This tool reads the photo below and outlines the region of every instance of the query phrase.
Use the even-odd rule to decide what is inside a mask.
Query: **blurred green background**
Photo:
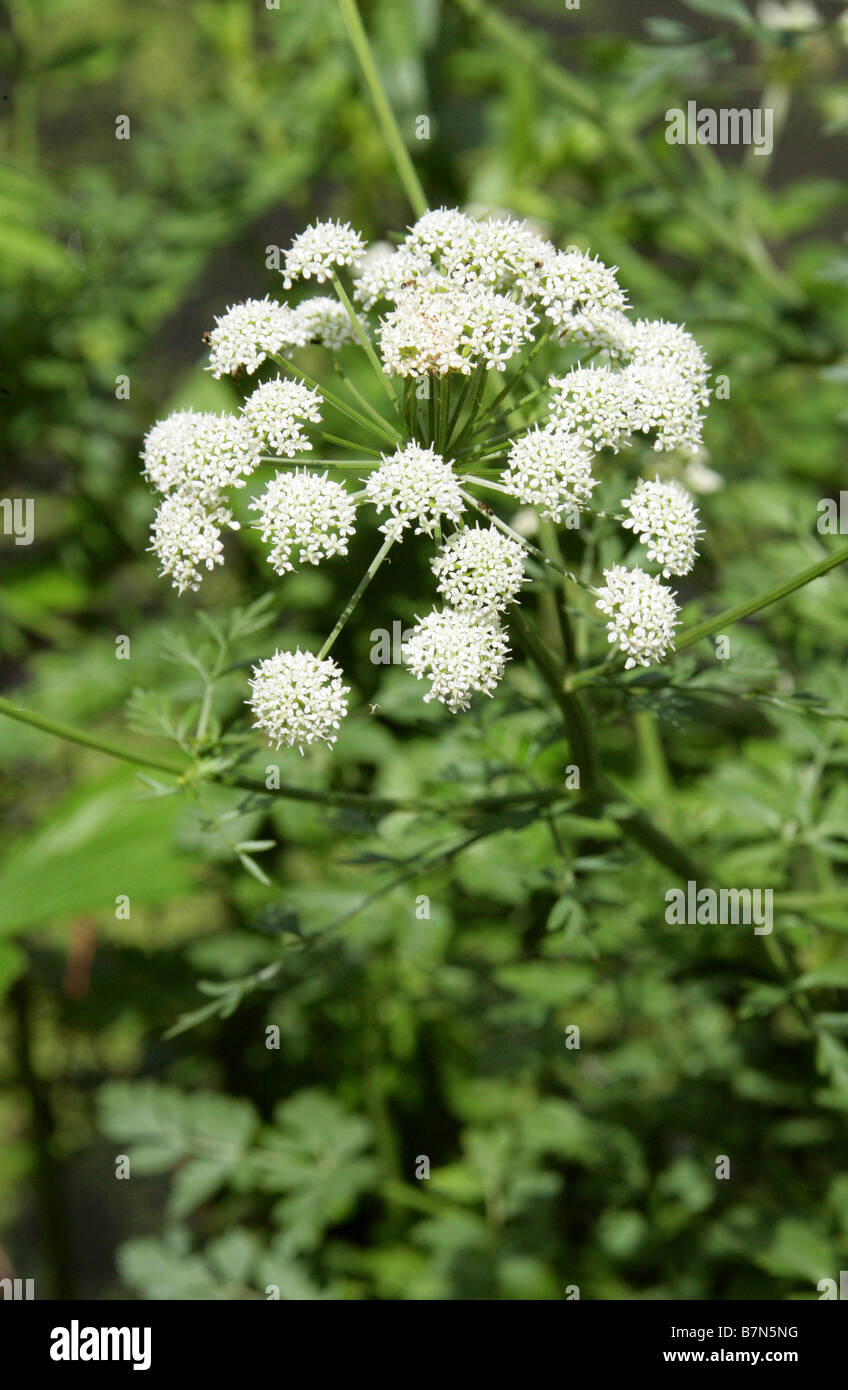
[[[732,633],[729,661],[699,647],[659,676],[594,702],[607,765],[658,821],[711,854],[728,884],[772,884],[781,894],[775,937],[664,924],[667,873],[621,842],[611,825],[494,815],[469,846],[437,823],[286,802],[240,816],[241,838],[273,838],[268,887],[246,872],[208,827],[233,799],[148,798],[131,767],[0,718],[0,1133],[0,1270],[36,1279],[36,1297],[257,1298],[465,1299],[650,1298],[808,1298],[848,1260],[848,955],[846,733],[848,577],[839,569]],[[205,373],[201,335],[230,302],[281,291],[267,254],[316,217],[339,216],[377,237],[411,218],[332,0],[9,0],[0,40],[4,126],[0,180],[0,495],[35,499],[36,539],[28,548],[0,534],[1,690],[24,706],[130,742],[198,699],[197,681],[163,649],[163,627],[191,646],[205,638],[194,611],[221,614],[268,591],[268,566],[249,543],[191,599],[176,600],[145,549],[153,504],[139,477],[139,443],[152,421],[177,407],[227,408],[236,390]],[[361,7],[384,81],[432,204],[509,210],[617,265],[639,315],[686,322],[727,384],[709,412],[705,451],[691,474],[707,526],[702,559],[685,594],[696,617],[753,595],[827,553],[815,504],[844,490],[848,314],[846,228],[847,28],[838,5],[803,9],[726,0],[507,3],[487,10],[475,0],[376,0]],[[396,564],[342,638],[340,661],[364,699],[331,757],[256,754],[298,785],[402,795],[486,791],[506,768],[541,786],[559,779],[569,754],[552,717],[517,674],[504,698],[455,721],[438,717],[397,669],[372,666],[370,629],[410,620],[427,585],[415,555]],[[775,109],[775,153],[666,145],[664,113],[687,103]],[[291,578],[273,607],[276,639],[313,642],[346,597],[344,572],[333,568]],[[223,708],[234,714],[243,699],[243,671],[222,686]],[[130,1156],[132,1180],[116,1177],[116,1156]],[[730,1179],[715,1181],[717,1156],[729,1156]]]

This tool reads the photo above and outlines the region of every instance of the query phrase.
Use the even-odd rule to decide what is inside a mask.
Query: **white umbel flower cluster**
[[[285,257],[284,282],[286,289],[290,289],[294,280],[314,278],[319,284],[330,279],[335,268],[349,266],[360,260],[365,250],[365,245],[359,233],[346,223],[331,221],[315,223],[295,238]]]
[[[510,445],[508,468],[502,473],[501,481],[507,492],[525,504],[539,507],[542,518],[560,523],[564,515],[568,517],[578,513],[589,501],[597,481],[592,474],[592,454],[584,437],[579,434],[570,434],[556,422],[543,427],[536,426]]]
[[[277,473],[263,494],[255,498],[249,506],[260,514],[259,526],[262,542],[270,545],[268,561],[278,574],[282,575],[296,568],[294,558],[300,562],[316,565],[333,555],[347,555],[347,539],[354,533],[355,505],[346,489],[323,474],[296,471],[292,473]]]
[[[702,350],[684,327],[661,320],[633,319],[615,269],[580,247],[557,248],[534,226],[500,214],[479,218],[441,207],[419,217],[396,247],[386,242],[370,246],[345,221],[318,221],[295,238],[283,261],[282,283],[313,282],[318,294],[281,303],[267,297],[229,306],[208,335],[210,371],[246,397],[238,415],[180,411],[154,425],[144,441],[144,476],[161,496],[150,547],[181,592],[223,563],[224,531],[238,529],[233,496],[261,463],[276,461],[280,471],[249,503],[270,564],[277,575],[347,554],[360,500],[375,506],[385,540],[331,634],[335,638],[393,543],[415,534],[440,540],[431,564],[442,606],[418,621],[403,655],[414,676],[431,681],[427,698],[464,710],[476,692],[492,695],[510,652],[502,618],[521,597],[526,552],[538,520],[571,525],[584,515],[594,535],[584,554],[615,558],[600,524],[616,519],[592,505],[606,455],[632,449],[639,474],[646,446],[699,458],[709,372]],[[255,668],[251,703],[257,723],[279,747],[332,741],[348,705],[340,671],[329,658],[281,651]],[[678,611],[674,593],[649,572],[612,563],[594,596],[628,668],[662,660],[673,643]],[[691,571],[700,534],[696,507],[682,486],[657,478],[627,485],[623,524],[665,578]],[[359,352],[362,375],[337,368],[338,387],[316,386],[290,354],[312,346]],[[494,515],[477,497],[481,486],[534,511],[513,525],[464,526],[466,507]],[[353,280],[352,302],[339,276]],[[581,365],[587,347],[599,360]],[[242,387],[264,365],[259,382]],[[306,457],[321,438],[319,458]]]
[[[299,382],[277,378],[259,386],[246,401],[242,409],[243,416],[249,423],[258,439],[285,457],[312,449],[311,442],[303,430],[304,422],[321,423],[321,394]]]
[[[204,572],[223,564],[222,527],[238,530],[238,525],[227,508],[220,507],[210,514],[198,503],[188,500],[177,493],[165,498],[157,511],[151,530],[151,543],[148,548],[156,554],[161,564],[160,575],[171,577],[174,586],[181,593],[188,589],[197,590]]]
[[[509,649],[505,635],[495,619],[484,611],[465,608],[448,608],[432,611],[416,623],[411,635],[402,647],[405,665],[417,679],[429,679],[432,687],[424,696],[425,703],[435,699],[445,704],[452,713],[469,708],[473,694],[478,692],[491,696],[501,680]]]
[[[432,535],[438,522],[444,518],[457,522],[464,508],[459,483],[451,465],[433,450],[412,443],[383,460],[365,481],[366,498],[380,510],[388,510],[391,516],[378,529],[398,540],[404,529],[416,521],[415,534]]]
[[[623,507],[631,515],[621,523],[624,528],[632,530],[642,544],[647,545],[647,557],[661,566],[663,577],[687,575],[692,568],[697,554],[696,545],[699,534],[698,512],[686,490],[676,482],[662,482],[658,478],[653,481],[641,479],[632,495],[624,501]]]
[[[625,670],[638,665],[647,666],[663,660],[669,648],[673,647],[674,631],[678,621],[678,607],[673,593],[656,578],[639,569],[628,569],[618,564],[604,571],[605,585],[595,591],[597,607],[610,618],[607,624],[608,641],[617,645],[626,656]]]
[[[208,368],[217,378],[232,374],[242,367],[250,375],[256,371],[269,353],[278,353],[282,347],[295,341],[298,337],[296,319],[291,309],[266,297],[261,300],[249,300],[229,307],[225,315],[215,318],[215,327],[208,335],[210,354]]]
[[[386,372],[407,377],[442,376],[452,372],[468,375],[481,364],[488,370],[501,369],[530,338],[537,319],[530,309],[501,294],[480,286],[470,289],[454,287],[438,277],[430,276],[399,291],[395,308],[385,316],[380,325],[380,347]]]
[[[188,411],[180,411],[155,424],[146,436],[143,449],[144,475],[156,490],[162,493],[180,492],[205,505],[216,507],[223,491],[229,487],[244,488],[247,477],[256,469],[259,458],[259,442],[246,420],[236,416]]]
[[[437,590],[452,607],[493,613],[505,611],[516,599],[524,581],[524,548],[520,542],[502,533],[494,526],[483,529],[477,525],[473,528],[463,528],[450,537],[430,565],[438,581]]]
[[[343,684],[343,672],[330,658],[323,659],[299,649],[293,651],[276,652],[253,668],[249,705],[255,717],[253,727],[263,730],[272,746],[298,747],[302,753],[303,746],[320,742],[332,745],[336,740],[341,721],[347,713],[349,688]]]

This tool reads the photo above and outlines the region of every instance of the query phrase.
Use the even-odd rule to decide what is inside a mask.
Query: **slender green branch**
[[[379,379],[395,413],[400,417],[400,411],[394,390],[380,362],[356,312],[337,274],[333,272],[332,281],[337,295],[347,314],[349,320],[375,374]]]
[[[396,539],[394,535],[388,534],[347,604],[340,615],[333,629],[318,654],[318,660],[324,659],[331,649],[340,633],[385,559]]]
[[[380,79],[369,41],[358,10],[356,0],[339,0],[339,5],[351,44],[359,62],[373,101],[381,127],[405,192],[416,217],[421,217],[427,210],[427,200]]]
[[[848,547],[844,547],[783,581],[765,593],[732,607],[715,617],[687,627],[682,630],[675,644],[675,651],[682,651],[703,638],[715,634],[723,628],[752,615],[788,595],[848,560]]]

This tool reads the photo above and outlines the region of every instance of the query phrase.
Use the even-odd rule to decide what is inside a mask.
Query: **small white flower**
[[[410,672],[419,679],[426,678],[431,681],[431,689],[424,697],[425,702],[436,699],[447,705],[451,712],[467,709],[475,691],[491,696],[501,679],[509,650],[505,635],[494,617],[473,610],[447,608],[441,611],[435,609],[418,621],[410,637],[403,645],[403,658]]]
[[[297,345],[304,346],[310,343],[317,343],[335,352],[349,343],[358,341],[349,317],[344,307],[338,300],[323,296],[314,296],[301,301],[292,312]]]
[[[260,444],[247,421],[237,416],[185,411],[180,411],[155,424],[145,438],[142,456],[145,464],[144,473],[155,489],[163,493],[178,491],[206,506],[217,506],[221,493],[228,487],[243,487],[247,476],[253,472],[259,461]]]
[[[242,413],[260,440],[267,443],[280,454],[286,457],[312,448],[312,443],[302,429],[303,422],[321,423],[320,403],[322,399],[320,392],[299,382],[277,378],[259,386],[243,404]]]
[[[407,376],[443,375],[452,370],[467,375],[480,364],[488,370],[500,370],[532,335],[532,330],[537,321],[531,310],[509,298],[479,285],[469,288],[458,287],[438,276],[431,275],[398,292],[396,307],[385,316],[380,325],[380,347],[386,369],[389,373]]]
[[[695,394],[700,405],[707,406],[709,399],[707,384],[709,369],[704,353],[693,337],[682,326],[660,320],[639,320],[634,324],[630,324],[625,343],[627,354],[637,364],[652,364],[676,370]]]
[[[438,591],[453,607],[484,609],[490,612],[503,611],[515,600],[524,581],[524,547],[517,541],[501,532],[494,526],[482,530],[478,525],[473,528],[465,528],[452,535],[431,563],[431,567],[438,580]]]
[[[658,478],[654,481],[640,480],[632,495],[622,503],[631,516],[622,523],[624,528],[632,530],[642,544],[647,544],[647,557],[661,566],[663,576],[687,574],[692,568],[696,557],[696,541],[701,532],[698,525],[698,513],[688,493],[677,482],[661,482]]]
[[[254,727],[262,729],[275,749],[283,745],[291,747],[323,742],[332,745],[336,740],[341,720],[347,713],[349,687],[342,685],[343,673],[330,658],[322,660],[310,652],[298,650],[277,652],[254,667],[250,683],[252,694],[249,704],[255,717]]]
[[[415,534],[432,534],[441,517],[457,522],[464,508],[458,481],[450,464],[432,450],[414,442],[389,457],[384,456],[380,465],[364,480],[367,498],[380,510],[387,510],[392,514],[379,530],[398,539],[406,527],[416,520]]]
[[[404,249],[411,253],[417,261],[429,262],[443,275],[461,281],[466,278],[467,270],[474,258],[478,225],[474,219],[454,209],[441,208],[428,211],[411,228],[404,242]]]
[[[611,314],[619,314],[626,306],[626,298],[616,280],[615,267],[610,268],[598,259],[576,249],[554,251],[543,258],[542,265],[528,281],[528,287],[536,296],[553,324],[573,338],[594,346],[599,337],[602,346]]]
[[[382,300],[394,301],[404,285],[428,273],[432,268],[423,254],[417,255],[407,247],[394,248],[388,243],[373,243],[355,270],[354,298],[368,311]]]
[[[272,544],[268,560],[278,574],[282,575],[295,568],[292,555],[301,563],[319,564],[321,560],[337,554],[347,555],[347,538],[354,533],[355,505],[345,487],[322,474],[296,471],[292,473],[277,473],[264,493],[251,501],[250,508],[260,513],[259,527],[263,542]]]
[[[314,278],[320,284],[331,278],[334,268],[352,265],[360,259],[365,249],[361,236],[348,223],[330,221],[316,223],[294,238],[292,245],[285,257],[284,282],[286,289],[291,288],[293,280]]]
[[[619,373],[626,396],[630,427],[635,432],[654,433],[654,448],[658,453],[678,450],[687,455],[695,455],[701,447],[703,419],[701,411],[701,392],[673,366],[636,359]]]
[[[511,444],[508,468],[502,473],[501,481],[510,494],[523,503],[540,507],[542,518],[560,523],[564,514],[573,515],[588,503],[597,481],[592,475],[592,454],[584,438],[578,434],[570,434],[556,422],[543,427],[536,426]]]
[[[208,367],[215,377],[230,375],[241,367],[249,374],[253,374],[269,354],[278,352],[282,346],[291,342],[295,327],[292,309],[271,300],[266,296],[263,300],[249,300],[229,307],[225,315],[215,318],[216,327],[209,334],[210,356]]]
[[[187,588],[197,590],[204,572],[224,563],[221,529],[224,525],[236,531],[238,526],[227,508],[219,508],[208,514],[199,503],[174,494],[165,498],[160,504],[151,527],[151,544],[148,548],[156,554],[161,564],[160,574],[171,576],[173,585],[181,593]]]
[[[625,670],[638,664],[648,666],[663,659],[668,649],[673,647],[674,629],[678,621],[678,608],[674,593],[654,577],[639,569],[629,569],[616,565],[604,571],[605,586],[595,590],[597,607],[610,618],[607,624],[608,642],[616,644],[627,657]]]
[[[551,415],[565,432],[581,435],[595,451],[608,447],[616,452],[627,442],[634,427],[631,417],[635,411],[635,399],[621,372],[602,366],[572,369],[564,378],[551,378],[552,395],[550,401]],[[642,421],[640,413],[635,419]]]

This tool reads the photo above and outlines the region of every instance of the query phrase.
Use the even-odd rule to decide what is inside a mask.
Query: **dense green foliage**
[[[191,757],[262,785],[268,764],[279,765],[283,791],[262,799],[197,775],[184,784],[0,717],[0,989],[8,1003],[0,1033],[0,1226],[9,1260],[48,1297],[260,1298],[478,1299],[639,1298],[808,1298],[848,1260],[848,955],[846,735],[848,574],[840,567],[728,631],[727,660],[705,639],[663,666],[585,690],[607,774],[718,883],[774,887],[775,931],[667,925],[664,894],[680,880],[621,832],[625,802],[557,810],[512,796],[560,786],[571,757],[558,708],[531,668],[515,663],[499,695],[458,719],[425,705],[409,676],[371,663],[372,629],[411,622],[427,575],[422,556],[401,551],[342,635],[339,660],[363,697],[332,753],[271,753],[241,733],[246,666],[279,641],[316,643],[350,591],[344,566],[289,577],[282,607],[253,539],[192,598],[176,599],[145,552],[151,508],[136,456],[145,428],[171,408],[231,406],[236,390],[205,373],[201,335],[228,303],[280,287],[265,255],[318,215],[347,217],[376,237],[410,217],[334,0],[149,4],[96,0],[14,0],[1,52],[13,76],[0,179],[3,495],[35,498],[36,542],[26,549],[0,534],[0,655],[6,697],[172,765]],[[844,490],[848,306],[844,164],[846,32],[833,5],[810,34],[766,31],[743,0],[694,0],[661,7],[593,1],[485,7],[477,0],[377,0],[361,7],[383,79],[432,205],[507,208],[615,263],[640,313],[687,323],[726,385],[710,408],[703,460],[721,483],[699,499],[707,531],[698,568],[682,585],[689,622],[757,596],[846,543],[817,531],[818,501]],[[769,105],[779,112],[774,155],[665,143],[665,112],[695,99],[702,105]],[[213,667],[213,716],[200,747],[190,736]],[[117,1155],[129,1155],[132,1180],[115,1180]],[[541,617],[556,644],[555,616],[539,594]],[[371,556],[360,537],[351,549],[358,572]],[[131,139],[114,139],[120,114],[130,115]]]

